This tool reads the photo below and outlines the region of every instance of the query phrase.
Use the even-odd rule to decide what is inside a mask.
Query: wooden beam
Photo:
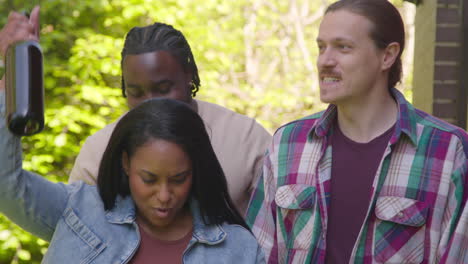
[[[462,49],[463,54],[462,59],[461,70],[459,71],[461,84],[459,90],[459,95],[460,101],[457,108],[459,118],[458,119],[458,124],[459,126],[468,130],[468,73],[467,75],[468,69],[468,1],[460,0],[462,9],[462,27],[461,31],[462,39]]]

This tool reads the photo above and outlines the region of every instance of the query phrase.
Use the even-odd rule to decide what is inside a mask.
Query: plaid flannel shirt
[[[352,251],[350,263],[468,263],[468,209],[467,204],[468,136],[465,131],[414,108],[397,89],[392,89],[392,93],[399,106],[399,113],[394,132],[385,151],[373,182],[367,214]],[[336,116],[336,107],[331,105],[326,111],[292,122],[278,129],[264,160],[263,173],[252,196],[247,216],[247,221],[263,248],[268,263],[325,263],[327,216],[329,205],[332,150],[328,140],[333,131],[333,121]]]

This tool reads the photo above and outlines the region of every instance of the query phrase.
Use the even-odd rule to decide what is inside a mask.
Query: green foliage
[[[24,231],[6,219],[4,216],[0,215],[0,263],[25,264],[39,264],[47,249],[48,243],[45,241],[35,237]]]
[[[188,0],[41,0],[41,44],[44,54],[46,101],[46,127],[42,133],[23,139],[24,159],[24,168],[38,173],[53,181],[66,181],[76,156],[86,137],[113,121],[127,109],[126,104],[121,95],[120,53],[125,33],[133,26],[146,25],[159,21],[171,24],[183,32],[191,45],[200,73],[202,85],[197,98],[223,105],[238,112],[255,118],[272,132],[282,124],[323,109],[324,105],[319,102],[315,62],[317,51],[315,41],[319,22],[325,7],[331,0],[312,1],[308,0],[238,0],[234,1],[212,0],[197,1]],[[0,216],[0,263],[39,263],[47,247],[47,243],[21,230],[4,217]],[[34,1],[14,0],[0,0],[0,26],[5,23],[10,10],[32,9]]]

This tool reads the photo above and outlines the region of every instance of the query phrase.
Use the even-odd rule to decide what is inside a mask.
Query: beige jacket
[[[198,100],[194,100],[198,108],[198,113],[205,123],[206,128],[211,140],[212,145],[226,176],[231,197],[241,213],[245,212],[247,207],[251,192],[261,171],[263,156],[271,139],[271,135],[259,124],[253,119],[237,113],[218,105]],[[83,145],[81,150],[77,157],[69,179],[70,183],[77,181],[82,180],[89,184],[96,184],[99,165],[104,152],[116,123],[111,123],[93,135],[87,138]]]

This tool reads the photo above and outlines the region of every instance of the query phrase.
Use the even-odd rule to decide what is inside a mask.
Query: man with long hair
[[[465,131],[414,108],[395,87],[401,76],[401,60],[405,39],[404,24],[398,11],[388,0],[342,0],[329,5],[320,26],[317,41],[319,52],[317,63],[319,75],[321,100],[331,105],[324,111],[286,124],[277,130],[264,162],[263,174],[250,203],[247,220],[265,252],[269,263],[468,263],[468,210],[467,206],[468,136]]]

